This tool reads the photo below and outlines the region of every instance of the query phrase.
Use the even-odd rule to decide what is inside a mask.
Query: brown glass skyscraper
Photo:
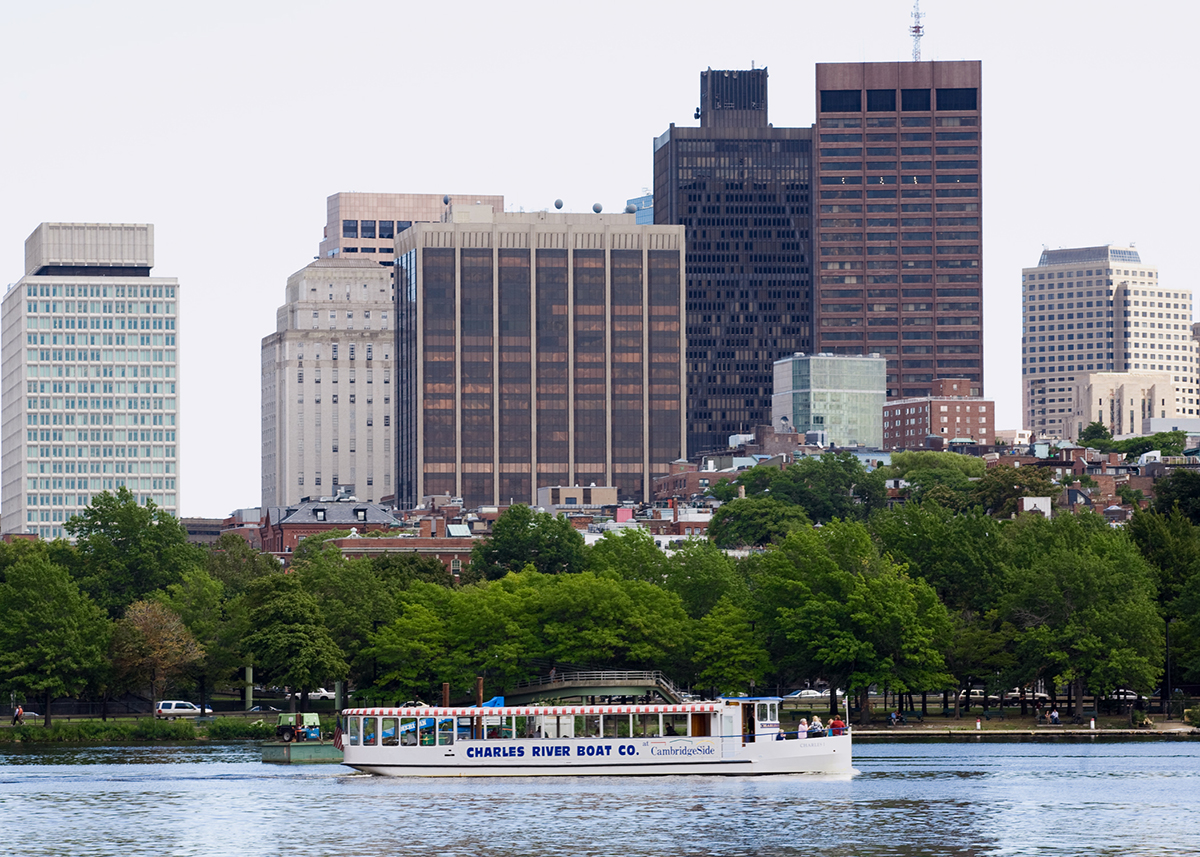
[[[686,227],[687,407],[688,450],[692,454],[726,446],[730,434],[754,431],[755,426],[771,423],[774,360],[811,347],[810,173],[812,128],[771,128],[767,116],[767,69],[709,70],[701,73],[700,127],[670,127],[654,143],[654,211],[656,224],[680,224]]]
[[[534,503],[538,487],[591,484],[616,486],[622,499],[649,501],[653,477],[666,474],[669,463],[683,455],[683,278],[682,229],[635,224],[633,215],[493,214],[489,206],[469,206],[452,211],[452,222],[415,224],[397,238],[397,504],[409,508],[428,495],[446,494],[462,498],[467,507],[510,502]]]
[[[818,129],[816,258],[818,271],[813,350],[843,354],[880,353],[888,359],[888,398],[929,396],[936,378],[965,378],[973,382],[969,395],[981,395],[983,383],[982,326],[981,65],[976,61],[818,64],[816,70]]]

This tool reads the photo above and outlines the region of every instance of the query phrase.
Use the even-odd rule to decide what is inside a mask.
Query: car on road
[[[309,700],[335,700],[335,693],[324,688],[319,688],[308,692],[308,696]],[[303,692],[294,690],[288,696],[299,698]]]
[[[1028,704],[1036,704],[1039,702],[1048,702],[1050,698],[1049,694],[1042,692],[1035,692],[1025,688],[1025,699]],[[1004,700],[1006,704],[1020,704],[1022,689],[1020,687],[1011,689],[1004,694]]]
[[[798,690],[788,694],[783,698],[788,699],[817,699],[819,698],[828,699],[830,694],[828,690],[818,690],[809,688]],[[844,697],[844,691],[839,689],[836,692],[838,699]]]
[[[211,708],[207,707],[203,709],[189,701],[169,700],[159,701],[155,709],[155,718],[172,720],[181,717],[195,717],[209,715],[213,713]]]
[[[1108,694],[1108,698],[1114,700],[1135,701],[1146,698],[1131,689],[1119,688]]]
[[[265,706],[257,705],[249,709],[250,712],[278,712],[281,710],[272,706]]]

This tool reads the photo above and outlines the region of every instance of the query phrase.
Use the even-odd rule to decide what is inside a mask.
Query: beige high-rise
[[[1156,430],[1148,420],[1196,418],[1200,413],[1197,376],[1200,351],[1192,334],[1192,290],[1163,286],[1155,266],[1143,263],[1134,247],[1103,246],[1043,251],[1038,266],[1023,269],[1023,423],[1039,437],[1075,439],[1089,422],[1102,421],[1114,435],[1141,434]]]
[[[349,487],[358,498],[374,502],[393,491],[392,416],[394,311],[391,296],[390,269],[367,259],[319,258],[287,279],[286,302],[277,312],[277,331],[262,341],[262,507],[293,505],[308,496],[331,496]]]
[[[147,224],[41,223],[26,240],[26,273],[3,297],[2,370],[2,529],[5,534],[30,533],[46,538],[65,537],[64,522],[87,507],[95,494],[125,487],[143,504],[151,501],[174,516],[179,513],[177,331],[179,285],[176,279],[149,276],[154,263],[154,226]]]

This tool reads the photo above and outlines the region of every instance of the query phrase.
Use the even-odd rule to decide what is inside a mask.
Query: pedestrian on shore
[[[16,726],[23,725],[23,719],[24,713],[23,708],[19,703],[14,711],[12,719],[12,726]]]

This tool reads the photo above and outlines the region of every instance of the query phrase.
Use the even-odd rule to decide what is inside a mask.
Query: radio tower
[[[921,58],[920,41],[923,35],[923,27],[920,20],[926,15],[920,12],[919,5],[919,0],[914,0],[914,6],[911,15],[913,23],[910,27],[910,33],[913,39],[912,58],[914,62],[919,62]]]

